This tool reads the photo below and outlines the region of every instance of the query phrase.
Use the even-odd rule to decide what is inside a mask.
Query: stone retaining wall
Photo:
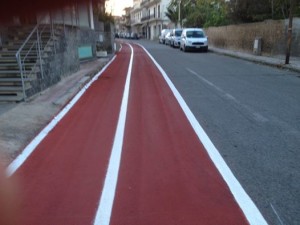
[[[80,66],[80,61],[78,53],[78,47],[85,45],[92,45],[93,58],[97,57],[96,56],[96,42],[97,38],[96,34],[93,30],[89,29],[85,29],[69,26],[65,26],[63,30],[61,35],[57,36],[58,40],[55,42],[55,46],[53,47],[51,52],[46,52],[43,58],[43,71],[44,71],[43,75],[39,72],[37,75],[38,79],[31,82],[32,88],[27,91],[27,96],[31,96],[59,82],[64,76],[68,76],[75,72],[79,70]]]
[[[256,37],[262,37],[262,54],[267,55],[278,55],[285,54],[286,48],[287,36],[288,20],[279,20],[275,21],[271,20],[267,20],[259,23],[253,23],[237,25],[233,25],[218,27],[211,27],[206,29],[206,33],[209,39],[209,44],[216,47],[229,49],[241,51],[246,52],[253,52],[253,47],[254,41]],[[294,56],[300,56],[300,18],[294,18],[293,23],[293,41],[291,55]]]

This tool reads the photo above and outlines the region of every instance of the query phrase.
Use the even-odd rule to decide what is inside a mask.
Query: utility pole
[[[180,29],[181,27],[181,0],[178,0],[178,8],[179,6],[178,11],[178,25]]]
[[[293,18],[293,14],[294,0],[290,0],[289,18],[288,32],[287,35],[287,44],[286,55],[285,64],[289,64],[290,54],[291,50],[292,38],[292,32]]]

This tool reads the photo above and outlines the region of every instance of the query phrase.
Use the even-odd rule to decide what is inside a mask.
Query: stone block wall
[[[96,32],[93,30],[89,29],[81,28],[79,33],[78,34],[78,47],[81,46],[87,45],[91,45],[92,47],[93,57],[97,56],[96,55],[96,42],[98,37],[97,36],[97,32]]]
[[[58,40],[55,42],[55,46],[50,53],[45,53],[43,59],[45,63],[43,66],[44,73],[42,78],[40,73],[41,88],[44,89],[60,81],[63,76],[67,76],[74,72],[78,71],[80,64],[77,49],[79,41],[78,42],[79,31],[76,27],[70,27],[66,26],[61,36],[58,36]]]
[[[2,46],[7,40],[7,35],[8,31],[7,27],[1,26],[1,23],[0,25],[0,51],[2,47]]]
[[[205,30],[208,37],[210,45],[217,47],[247,52],[253,52],[253,47],[254,41],[256,37],[262,37],[262,54],[267,55],[276,55],[285,54],[286,48],[287,36],[288,20],[279,20],[275,21],[271,20],[268,20],[263,22],[257,23],[242,24],[238,25],[233,25],[218,27],[211,27]],[[294,18],[293,25],[293,34],[292,47],[291,56],[300,56],[300,18]]]
[[[75,72],[79,70],[80,66],[80,61],[78,53],[78,47],[85,45],[92,45],[93,58],[96,57],[96,45],[97,35],[94,31],[90,29],[74,27],[70,26],[65,26],[64,29],[61,29],[61,34],[57,36],[57,40],[56,40],[51,52],[45,52],[43,56],[43,76],[41,72],[37,73],[38,79],[31,83],[32,88],[26,92],[28,97],[39,92],[59,82],[64,76],[68,76]]]

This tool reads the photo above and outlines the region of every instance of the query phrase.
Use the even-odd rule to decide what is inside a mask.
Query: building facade
[[[172,26],[169,19],[165,14],[167,12],[167,8],[172,0],[135,0],[132,8],[130,13],[131,17],[131,28],[132,32],[138,33],[142,37],[148,39],[153,40],[157,39],[162,29],[169,28]]]

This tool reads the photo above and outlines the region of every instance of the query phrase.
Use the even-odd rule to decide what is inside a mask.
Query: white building
[[[132,32],[138,33],[145,38],[152,40],[158,38],[159,35],[162,29],[170,27],[170,21],[165,14],[169,5],[172,0],[134,0],[134,5],[131,11],[131,22]]]

